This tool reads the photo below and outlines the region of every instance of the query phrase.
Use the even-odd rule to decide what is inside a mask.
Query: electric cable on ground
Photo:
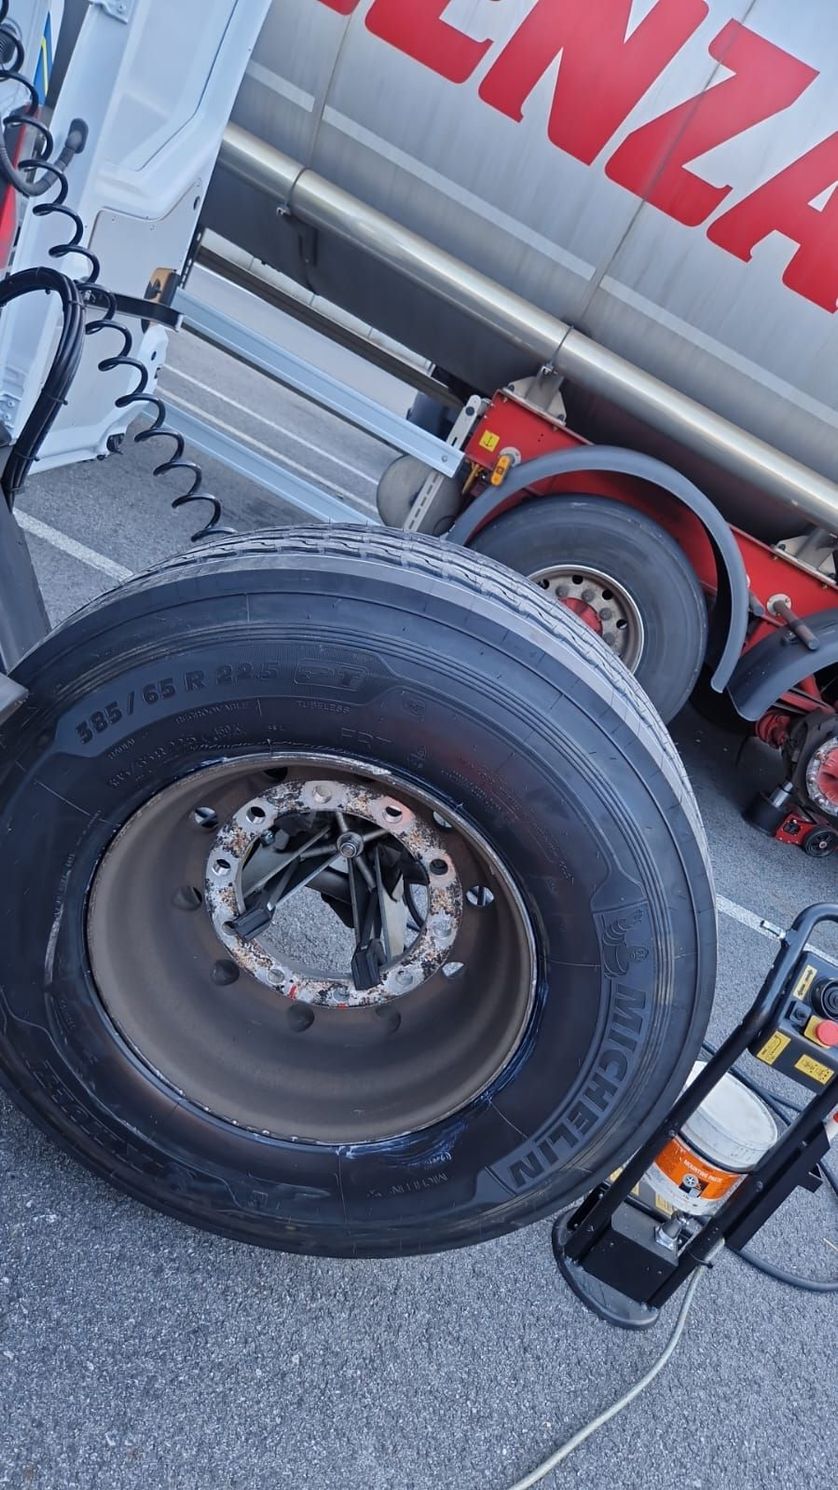
[[[694,1274],[687,1287],[675,1325],[665,1347],[655,1362],[633,1386],[619,1399],[578,1431],[532,1471],[514,1483],[508,1490],[530,1490],[561,1464],[579,1447],[632,1403],[657,1377],[666,1365],[677,1347],[683,1334],[696,1290],[705,1270],[700,1268]]]

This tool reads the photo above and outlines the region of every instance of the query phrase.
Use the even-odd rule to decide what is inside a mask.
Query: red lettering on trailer
[[[479,87],[483,100],[516,121],[522,120],[525,101],[561,53],[561,63],[548,128],[552,143],[590,165],[667,66],[700,25],[710,11],[706,0],[660,0],[628,37],[627,33],[633,0],[540,0],[503,50]]]
[[[798,247],[781,279],[788,287],[832,313],[838,308],[838,190],[838,133],[834,133],[717,219],[708,230],[710,240],[742,260],[750,261],[755,247],[772,233],[778,233],[797,243]],[[831,189],[833,193],[824,207],[817,209],[812,204],[815,199]]]
[[[493,43],[491,38],[479,43],[441,19],[450,0],[375,0],[366,18],[366,26],[374,34],[452,82],[463,83],[469,79]]]
[[[552,143],[590,165],[710,12],[708,0],[658,0],[631,35],[627,35],[633,0],[534,0],[533,9],[497,56],[478,89],[483,101],[520,123],[529,95],[560,55],[561,63],[548,128]],[[686,226],[699,226],[733,190],[714,186],[686,168],[700,156],[790,107],[818,75],[817,70],[736,21],[730,21],[709,44],[710,55],[734,74],[631,133],[605,165],[607,176]],[[709,224],[707,236],[714,244],[748,263],[757,244],[776,231],[798,245],[782,278],[785,286],[833,314],[838,304],[838,132],[824,140]],[[493,45],[493,39],[476,40],[442,19],[449,0],[373,0],[364,22],[371,33],[453,83],[467,82]],[[350,16],[362,0],[317,0],[335,12]],[[833,195],[821,209],[811,204],[832,189]]]
[[[731,191],[731,186],[715,187],[686,168],[688,163],[789,107],[819,75],[816,70],[733,20],[709,44],[710,55],[734,75],[681,104],[630,134],[606,164],[606,174],[684,225],[696,226],[705,221]]]

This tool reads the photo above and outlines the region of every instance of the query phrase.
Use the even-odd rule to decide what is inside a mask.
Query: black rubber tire
[[[9,876],[0,904],[0,1073],[17,1103],[79,1160],[136,1198],[195,1225],[262,1245],[326,1254],[364,1256],[427,1251],[479,1241],[558,1210],[634,1150],[680,1090],[704,1033],[713,995],[716,945],[715,903],[703,832],[690,788],[669,736],[637,686],[601,643],[533,588],[521,586],[503,567],[427,538],[351,528],[263,534],[195,552],[136,579],[80,612],[23,661],[15,673],[31,697],[1,732],[0,829]],[[476,825],[510,868],[536,930],[540,973],[535,1012],[515,1059],[490,1090],[443,1124],[395,1141],[345,1147],[267,1140],[220,1121],[179,1098],[123,1044],[94,988],[83,934],[87,891],[98,860],[118,829],[154,792],[210,762],[270,749],[350,752],[422,785]]]
[[[587,564],[610,575],[632,596],[645,623],[645,643],[635,675],[666,723],[673,719],[688,700],[704,662],[708,640],[708,618],[706,600],[692,566],[672,536],[646,515],[625,504],[604,498],[568,495],[529,500],[487,525],[473,541],[473,549],[499,560],[518,573],[529,576],[555,563]]]

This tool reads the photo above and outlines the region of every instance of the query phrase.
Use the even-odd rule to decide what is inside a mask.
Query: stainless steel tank
[[[235,107],[234,123],[601,344],[831,480],[838,480],[838,321],[838,135],[838,23],[828,0],[448,0],[276,0]],[[472,388],[489,391],[533,369],[530,356],[461,309],[411,284],[347,239],[277,215],[277,200],[220,166],[208,200],[207,221],[217,232],[428,357]],[[645,433],[634,417],[572,388],[568,389],[572,420],[586,433],[679,455],[674,441]],[[775,500],[705,468],[697,472],[729,512],[774,535],[790,523]]]

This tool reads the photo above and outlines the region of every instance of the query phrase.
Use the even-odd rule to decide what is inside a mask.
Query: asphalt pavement
[[[64,1157],[6,1102],[0,1100],[0,1486],[21,1490],[503,1490],[630,1385],[659,1353],[674,1315],[672,1305],[656,1329],[639,1337],[614,1331],[587,1314],[556,1275],[546,1223],[468,1251],[400,1261],[352,1263],[269,1254],[198,1233],[123,1198]],[[791,1291],[728,1257],[702,1283],[679,1352],[649,1392],[581,1449],[546,1484],[583,1490],[806,1490],[834,1483],[838,1449],[835,1377],[838,1329],[835,1298]],[[776,947],[761,921],[786,925],[806,903],[836,896],[836,866],[763,839],[743,823],[740,810],[759,782],[774,779],[777,763],[761,748],[706,723],[690,709],[674,725],[707,825],[720,900],[721,971],[710,1037],[720,1038],[751,1001]],[[55,622],[121,577],[187,546],[194,522],[169,508],[165,482],[150,480],[150,451],[128,444],[119,458],[35,477],[20,504],[51,615]],[[186,335],[175,340],[162,384],[170,403],[199,409],[369,514],[374,510],[375,483],[393,454]],[[794,1196],[754,1245],[776,1264],[823,1279],[838,1276],[838,1207],[824,1194]],[[366,391],[404,412],[409,390],[257,306],[252,313],[328,369],[357,379]],[[225,520],[241,531],[299,520],[287,506],[212,462],[204,462],[208,487],[224,498]]]

